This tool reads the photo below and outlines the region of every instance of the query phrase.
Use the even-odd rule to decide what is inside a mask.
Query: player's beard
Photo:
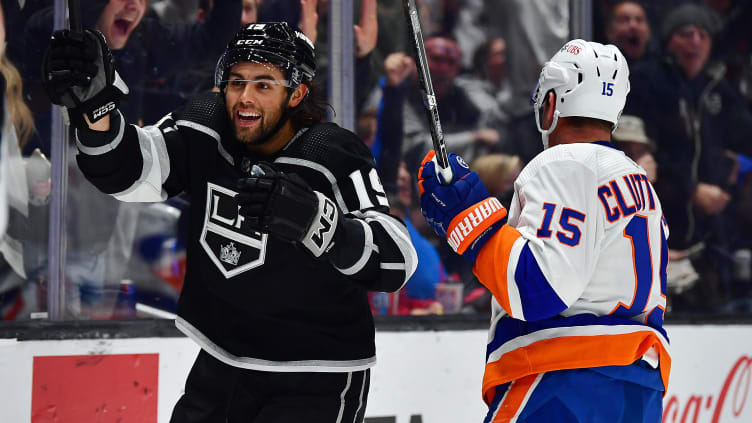
[[[240,126],[237,121],[237,112],[240,108],[240,104],[234,104],[231,115],[236,138],[240,142],[249,145],[262,145],[270,141],[273,136],[272,132],[283,115],[284,107],[284,100],[278,107],[270,111],[257,111],[261,116],[257,125],[249,128]]]

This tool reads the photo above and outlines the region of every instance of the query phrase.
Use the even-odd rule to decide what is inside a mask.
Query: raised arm
[[[43,69],[45,88],[52,102],[63,106],[76,133],[76,141],[79,151],[77,161],[83,173],[98,189],[123,201],[161,201],[182,191],[186,177],[179,165],[183,163],[184,149],[181,135],[170,114],[156,125],[143,128],[128,124],[118,109],[119,100],[128,93],[128,88],[116,72],[111,54],[102,35],[97,31],[87,30],[81,35],[64,30],[55,32],[45,56]]]

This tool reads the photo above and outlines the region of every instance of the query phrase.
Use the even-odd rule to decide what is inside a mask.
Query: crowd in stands
[[[752,312],[752,86],[752,0],[601,0],[593,2],[593,41],[617,45],[630,65],[631,92],[612,141],[646,171],[662,202],[669,228],[668,313],[721,313]],[[424,31],[426,54],[448,150],[461,155],[480,176],[490,193],[509,206],[516,175],[542,148],[530,104],[541,65],[572,36],[568,2],[545,0],[417,0]],[[489,313],[490,294],[476,279],[470,266],[426,226],[417,201],[415,172],[432,144],[401,0],[363,0],[355,2],[357,22],[353,29],[356,77],[356,132],[371,149],[393,212],[405,221],[420,259],[418,270],[397,295],[371,294],[375,314]],[[316,81],[327,87],[328,0],[94,0],[82,2],[84,26],[102,30],[114,55],[118,71],[131,90],[120,109],[130,122],[151,125],[195,94],[213,89],[215,62],[238,27],[249,23],[282,20],[299,27],[315,42],[319,64]],[[73,163],[69,168],[68,188],[66,289],[70,292],[71,314],[99,319],[103,315],[86,312],[87,304],[103,300],[102,292],[119,292],[123,280],[133,281],[142,302],[164,310],[173,310],[184,269],[184,227],[180,212],[189,198],[178,197],[160,205],[131,205],[118,202],[88,186]],[[17,128],[25,138],[22,150],[28,161],[51,153],[51,106],[40,84],[40,65],[53,27],[54,7],[44,0],[2,0],[7,42],[2,58],[16,65],[23,80],[23,99],[33,115],[34,129],[21,123]],[[44,308],[46,237],[35,234],[22,248],[21,267],[0,247],[0,319],[21,318]],[[44,210],[17,218],[27,227],[46,227],[49,216]],[[436,294],[451,291],[458,299]],[[26,279],[33,289],[17,281]]]

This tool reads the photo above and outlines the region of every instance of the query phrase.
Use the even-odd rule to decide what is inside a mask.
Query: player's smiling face
[[[230,70],[228,80],[225,90],[226,106],[235,131],[236,138],[242,143],[252,145],[267,141],[271,132],[281,117],[284,110],[284,104],[288,93],[283,73],[276,66],[251,62],[244,62],[234,65]]]

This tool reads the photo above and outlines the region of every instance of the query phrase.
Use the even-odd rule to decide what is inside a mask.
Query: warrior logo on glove
[[[433,149],[424,158],[419,173],[419,186],[421,201],[421,210],[428,223],[438,235],[445,237],[454,251],[473,262],[485,241],[506,222],[507,211],[495,197],[491,197],[481,181],[477,173],[470,171],[468,166],[462,158],[453,153],[449,153],[449,161],[454,177],[448,185],[438,171]]]

